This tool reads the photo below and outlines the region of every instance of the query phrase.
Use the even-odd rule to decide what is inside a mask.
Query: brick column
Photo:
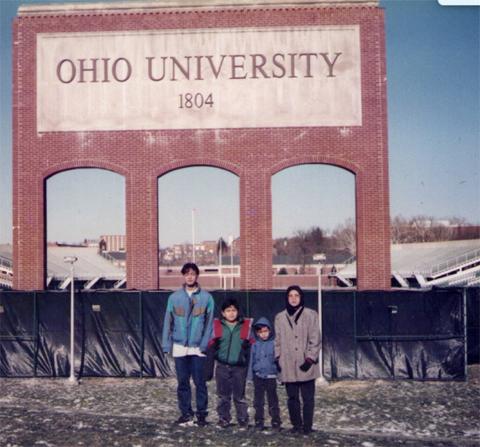
[[[13,285],[14,289],[31,290],[43,290],[45,286],[46,259],[45,250],[45,200],[44,179],[27,174],[23,174],[15,170],[14,175],[13,214],[13,246],[14,276]]]
[[[258,169],[253,169],[243,174],[240,178],[240,245],[241,267],[241,289],[272,289],[272,231],[271,227],[272,221],[271,198],[271,178],[268,172],[262,172]]]
[[[357,255],[357,290],[390,290],[391,267],[390,254],[390,238],[389,203],[387,191],[382,193],[380,186],[384,183],[384,179],[378,179],[379,171],[373,169],[357,174],[356,179],[356,233]]]
[[[158,219],[157,184],[156,177],[139,171],[126,177],[126,222],[127,244],[127,288],[132,289],[158,289]]]

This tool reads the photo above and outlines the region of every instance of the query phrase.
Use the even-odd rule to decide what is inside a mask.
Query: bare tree
[[[292,254],[298,257],[302,265],[302,269],[303,271],[308,259],[316,253],[323,251],[326,245],[326,238],[324,237],[323,232],[319,227],[313,227],[308,230],[296,230],[292,239],[289,245],[292,250]]]
[[[273,243],[274,254],[277,255],[288,255],[289,253],[289,249],[288,245],[289,241],[289,238],[283,237],[281,238],[275,239]]]
[[[220,237],[217,243],[216,251],[217,253],[218,262],[220,265],[220,256],[226,255],[228,251],[228,246],[225,240],[221,237]]]
[[[332,232],[332,237],[335,241],[337,248],[348,250],[353,256],[356,254],[356,229],[354,220],[352,218],[348,218],[343,224],[339,224]]]
[[[407,219],[400,215],[396,215],[391,222],[391,229],[392,243],[406,243],[425,242],[442,241],[458,239],[459,235],[463,233],[460,229],[473,228],[471,224],[467,223],[464,218],[454,217],[444,220],[446,221],[436,219],[432,216],[420,215],[413,216]]]

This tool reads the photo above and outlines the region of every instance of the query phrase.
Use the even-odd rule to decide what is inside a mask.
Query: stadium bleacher
[[[124,280],[126,275],[126,271],[99,255],[97,247],[87,247],[49,246],[47,250],[47,283],[49,288],[64,288],[68,286],[69,282],[64,280],[70,276],[70,265],[64,262],[64,257],[70,256],[74,256],[78,258],[74,266],[75,272],[75,279],[84,283],[83,288],[92,288],[96,285],[100,284],[108,288],[110,286],[114,287]]]
[[[401,287],[416,287],[425,288],[435,286],[449,287],[460,284],[473,285],[478,284],[477,274],[480,269],[480,239],[435,242],[402,244],[392,244],[391,249],[391,258],[393,285]],[[352,262],[336,275],[354,283],[356,280],[356,263]]]
[[[404,244],[392,244],[392,286],[405,288],[454,287],[480,286],[480,239]],[[70,266],[63,261],[65,256],[75,256],[79,259],[75,264],[75,278],[82,288],[121,288],[126,286],[126,273],[125,268],[120,267],[118,261],[125,261],[125,254],[102,257],[96,247],[71,246],[47,246],[47,275],[46,284],[48,289],[63,289],[69,287]],[[11,289],[13,275],[12,246],[4,243],[0,248],[0,288]],[[354,260],[336,273],[338,287],[353,287],[356,283],[356,264]]]

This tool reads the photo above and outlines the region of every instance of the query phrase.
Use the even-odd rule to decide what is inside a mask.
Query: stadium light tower
[[[74,256],[64,256],[64,262],[70,264],[70,284],[71,288],[70,299],[70,323],[71,321],[70,330],[70,375],[68,381],[71,383],[76,383],[74,371],[75,360],[74,353],[74,327],[75,323],[74,300],[74,265],[78,258]]]

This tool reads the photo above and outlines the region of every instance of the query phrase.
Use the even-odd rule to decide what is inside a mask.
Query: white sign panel
[[[38,34],[37,40],[37,132],[66,131],[236,128],[311,126],[354,126],[362,124],[359,25],[341,26],[175,30],[126,32],[58,33]]]

